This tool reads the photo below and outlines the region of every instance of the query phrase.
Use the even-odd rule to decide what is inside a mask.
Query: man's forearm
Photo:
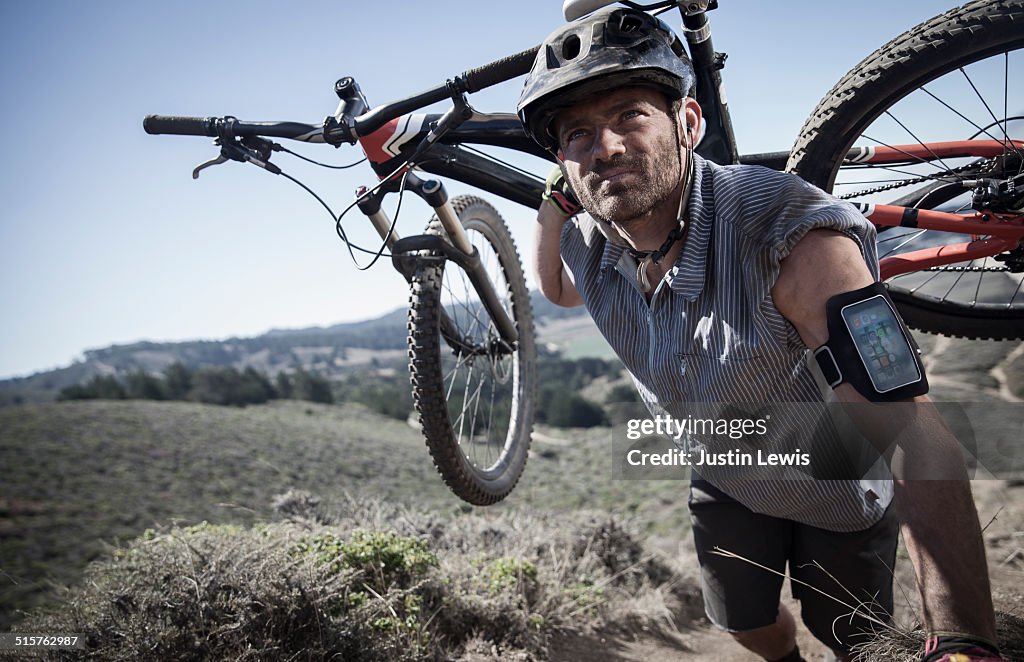
[[[894,478],[895,506],[902,523],[903,537],[916,573],[923,606],[923,619],[928,630],[965,632],[990,639],[994,638],[994,620],[983,540],[960,445],[928,397],[920,397],[911,402],[872,404],[864,402],[845,384],[838,392],[850,415],[879,451],[886,455]]]
[[[896,508],[902,522],[902,532],[909,555],[916,571],[923,608],[923,619],[927,630],[965,632],[995,641],[993,609],[984,550],[977,513],[972,504],[969,481],[911,480],[895,479]]]
[[[928,398],[919,398],[913,405],[913,423],[903,428],[897,439],[892,461],[897,512],[900,516],[905,544],[916,571],[923,605],[923,619],[927,629],[966,632],[994,640],[995,628],[985,552],[978,515],[975,507],[960,445]]]
[[[564,306],[577,306],[583,302],[565,272],[560,253],[560,240],[562,229],[568,219],[550,204],[544,202],[538,211],[537,224],[534,234],[534,268],[539,289],[544,296],[554,303]]]

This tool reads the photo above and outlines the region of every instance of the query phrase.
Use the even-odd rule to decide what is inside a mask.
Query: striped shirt
[[[694,179],[688,209],[688,229],[681,254],[647,301],[636,279],[637,263],[622,246],[607,240],[594,219],[584,213],[563,227],[560,246],[563,262],[596,325],[628,369],[649,411],[683,420],[697,408],[704,414],[716,406],[738,407],[752,418],[771,403],[815,403],[810,408],[796,405],[772,408],[771,437],[780,446],[813,443],[816,463],[839,445],[831,424],[824,431],[813,415],[831,394],[814,372],[809,351],[794,328],[774,306],[770,291],[779,274],[780,263],[809,229],[824,228],[840,231],[857,242],[874,276],[878,277],[873,227],[850,204],[842,203],[795,176],[753,166],[719,166],[695,155]],[[812,479],[800,471],[773,467],[770,480],[763,471],[752,478],[750,467],[698,466],[699,474],[751,510],[836,531],[861,530],[878,521],[893,495],[890,480]],[[676,439],[685,451],[721,452],[732,448],[692,434]]]

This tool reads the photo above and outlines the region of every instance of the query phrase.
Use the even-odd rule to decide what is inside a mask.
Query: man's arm
[[[914,398],[914,406],[894,405],[911,415],[892,426],[884,419],[893,410],[882,404],[864,427],[879,430],[898,428],[898,446],[892,460],[897,513],[901,516],[905,541],[916,571],[923,604],[925,625],[928,629],[965,632],[994,641],[995,627],[984,546],[960,447],[926,396]],[[815,349],[828,341],[826,302],[831,296],[868,286],[874,281],[855,242],[841,233],[828,230],[813,230],[800,240],[781,265],[780,274],[771,292],[776,308],[793,325],[808,348]],[[846,382],[836,389],[837,398],[846,403],[866,403],[866,399]],[[861,418],[871,406],[857,406]]]
[[[535,274],[541,293],[549,300],[559,306],[570,307],[582,305],[583,301],[563,265],[560,253],[560,238],[563,226],[569,219],[551,204],[545,202],[540,205],[537,218],[538,223],[534,235],[534,262]]]

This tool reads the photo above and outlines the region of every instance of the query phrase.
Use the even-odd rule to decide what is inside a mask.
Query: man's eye
[[[577,129],[567,132],[565,139],[566,143],[569,143],[576,139],[582,138],[586,135],[586,131],[582,129]]]
[[[628,120],[636,118],[640,116],[641,112],[638,110],[633,109],[625,111],[622,115],[622,120]]]

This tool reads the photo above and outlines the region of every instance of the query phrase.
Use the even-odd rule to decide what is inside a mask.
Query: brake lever
[[[270,152],[272,148],[272,143],[255,137],[245,139],[241,142],[222,142],[219,138],[215,143],[221,146],[220,154],[215,158],[201,164],[194,169],[192,175],[194,179],[198,179],[200,171],[206,168],[225,163],[229,160],[251,163],[274,174],[281,174],[281,169],[269,161]]]
[[[222,164],[227,162],[229,159],[225,157],[223,151],[215,158],[199,164],[192,172],[192,179],[198,179],[200,171],[213,166]]]

